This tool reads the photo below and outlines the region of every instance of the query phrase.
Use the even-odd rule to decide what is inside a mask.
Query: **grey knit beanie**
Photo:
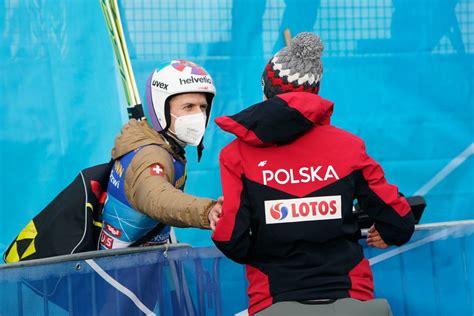
[[[312,33],[306,32],[302,32],[293,38],[289,46],[282,49],[272,57],[266,66],[262,75],[262,79],[263,91],[266,97],[270,98],[278,94],[289,92],[303,91],[317,94],[319,91],[319,86],[323,71],[323,66],[320,58],[323,50],[323,45],[319,37]]]

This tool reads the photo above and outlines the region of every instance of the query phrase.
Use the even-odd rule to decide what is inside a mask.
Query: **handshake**
[[[217,203],[212,206],[208,214],[208,217],[211,229],[214,231],[216,227],[216,225],[220,218],[222,213],[222,205],[224,201],[224,196],[223,198],[222,196],[218,198]]]

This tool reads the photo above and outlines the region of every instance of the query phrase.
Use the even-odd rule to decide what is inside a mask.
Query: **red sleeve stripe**
[[[373,290],[374,290],[373,278],[372,273],[368,260],[364,258],[349,272],[349,276],[351,283],[351,288],[349,289],[349,293],[350,297],[360,300],[369,300],[374,298]]]
[[[272,305],[273,301],[270,291],[269,282],[268,276],[256,268],[246,264],[246,273],[249,284],[248,290],[247,290],[249,298],[249,307],[248,311],[250,316],[252,316],[256,313]]]
[[[404,197],[400,196],[399,197],[398,188],[394,185],[389,184],[386,180],[382,168],[373,159],[369,158],[369,164],[363,168],[363,176],[368,183],[369,187],[385,204],[389,205],[402,217],[409,213],[411,209],[408,203]]]

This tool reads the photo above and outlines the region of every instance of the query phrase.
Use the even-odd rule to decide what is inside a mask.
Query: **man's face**
[[[204,93],[185,93],[172,97],[169,102],[171,116],[170,129],[175,132],[175,125],[176,117],[178,117],[193,114],[202,113],[206,116],[206,111],[208,107],[207,100]]]

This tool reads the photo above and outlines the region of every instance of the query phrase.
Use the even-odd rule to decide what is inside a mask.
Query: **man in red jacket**
[[[353,212],[353,203],[355,199],[375,222],[368,236],[369,245],[379,247],[403,244],[409,240],[414,230],[414,219],[406,199],[400,195],[396,186],[387,183],[382,168],[366,153],[364,142],[358,137],[329,124],[334,104],[318,96],[322,67],[320,58],[323,48],[320,38],[310,33],[301,33],[292,40],[291,46],[281,49],[267,64],[262,77],[263,89],[266,100],[232,116],[216,118],[216,123],[223,129],[238,136],[220,152],[221,177],[224,199],[223,210],[212,237],[217,247],[232,260],[246,265],[250,315],[391,315],[390,308],[385,300],[374,300],[372,271],[359,243],[360,228]]]

